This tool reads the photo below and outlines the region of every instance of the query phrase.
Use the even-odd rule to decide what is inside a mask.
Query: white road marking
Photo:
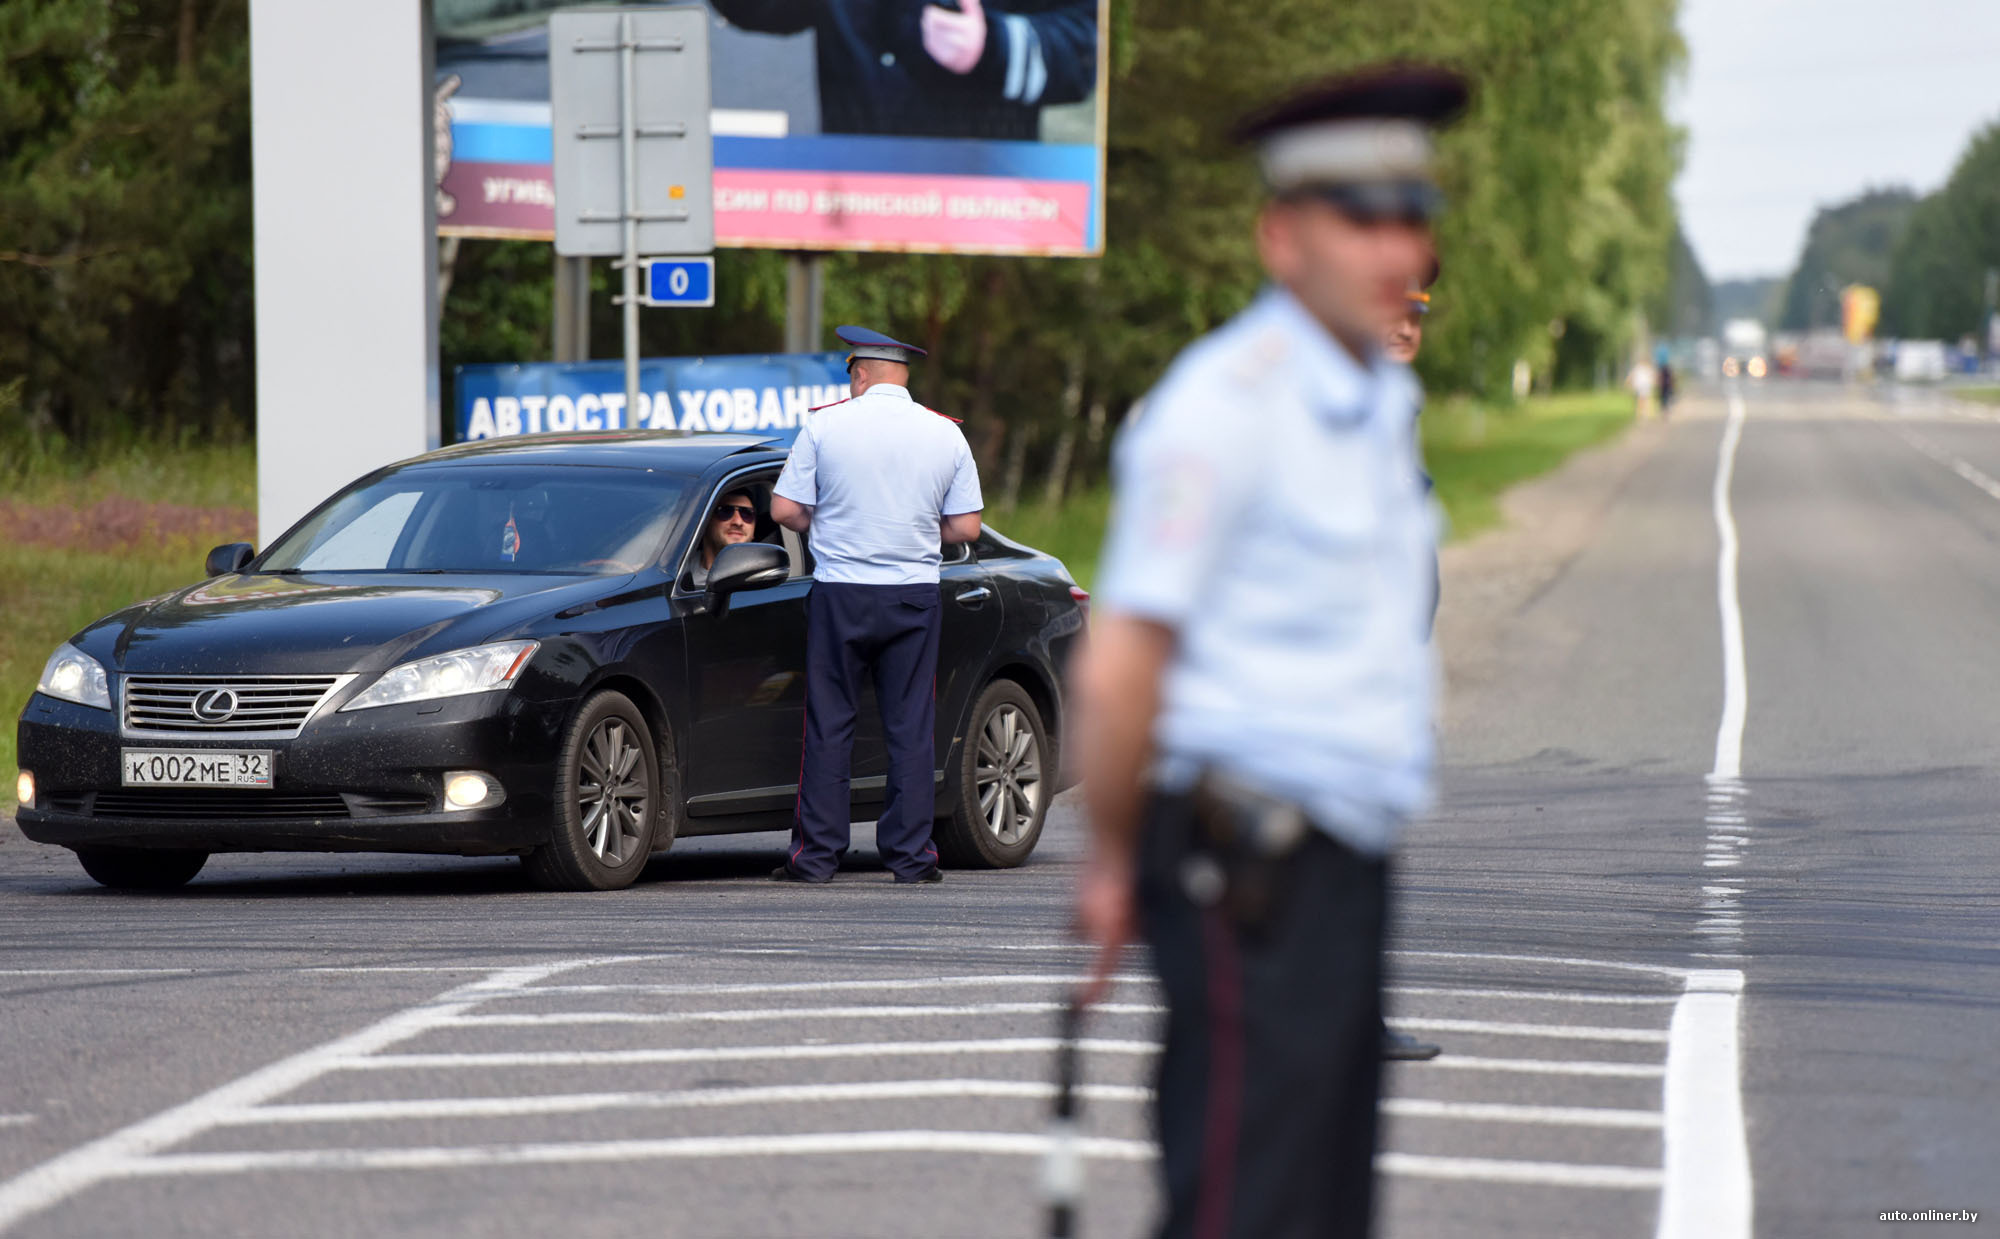
[[[1559,1039],[1592,1040],[1638,1043],[1666,1043],[1667,1035],[1664,1030],[1606,1026],[1592,1026],[1451,1019],[1413,1018],[1396,1017],[1386,1021],[1392,1025],[1431,1032],[1452,1032]]]
[[[233,1115],[228,1121],[234,1125],[366,1122],[421,1119],[509,1117],[638,1109],[700,1109],[835,1102],[980,1098],[1041,1101],[1054,1097],[1054,1085],[1033,1081],[982,1079],[923,1079],[915,1080],[647,1091],[265,1105]],[[1151,1088],[1122,1085],[1081,1085],[1077,1094],[1087,1101],[1140,1103],[1152,1099]]]
[[[1679,1001],[1679,995],[1659,994],[1613,994],[1577,991],[1550,991],[1495,988],[1483,988],[1406,985],[1385,986],[1385,992],[1402,995],[1495,998],[1514,1000],[1540,1000],[1575,1003],[1621,1005],[1670,1004]]]
[[[1375,1168],[1382,1173],[1411,1177],[1549,1186],[1647,1190],[1659,1188],[1662,1172],[1646,1167],[1535,1162],[1493,1159],[1438,1157],[1390,1152],[1377,1155]]]
[[[491,1166],[689,1159],[732,1159],[754,1156],[850,1155],[860,1153],[959,1153],[1044,1156],[1049,1145],[1046,1136],[1023,1133],[902,1130],[671,1138],[450,1147],[318,1149],[160,1155],[131,1162],[123,1171],[128,1176],[172,1176],[308,1170],[425,1170]],[[1151,1142],[1082,1136],[1074,1142],[1081,1155],[1102,1160],[1149,1161],[1157,1154]]]
[[[1560,956],[1547,956],[1484,952],[1463,952],[1407,949],[1393,949],[1384,952],[1390,956],[1486,962],[1505,962],[1543,964],[1567,967],[1628,971],[1671,977],[1677,980],[1684,975],[1684,968],[1665,965]]]
[[[1661,1112],[1619,1108],[1550,1106],[1448,1101],[1410,1098],[1392,1098],[1383,1100],[1381,1108],[1384,1113],[1403,1118],[1438,1118],[1454,1120],[1636,1129],[1659,1129],[1663,1121]]]
[[[1738,391],[1728,395],[1728,418],[1722,439],[1712,493],[1713,514],[1720,541],[1717,576],[1723,648],[1724,696],[1711,780],[1740,778],[1742,745],[1747,711],[1747,672],[1738,584],[1739,540],[1729,495],[1746,413],[1744,402]]]
[[[562,1067],[753,1061],[1041,1053],[1054,1051],[1060,1042],[1052,1036],[949,1041],[659,1048],[588,1051],[517,1051],[446,1053],[371,1054],[341,1058],[335,1066],[343,1070],[457,1069],[507,1067]],[[1153,1055],[1160,1047],[1152,1041],[1081,1038],[1074,1044],[1085,1053]]]
[[[643,994],[667,996],[708,996],[765,994],[923,991],[1020,986],[1074,986],[1089,980],[1085,973],[1013,974],[946,977],[766,983],[620,983],[543,985],[524,988],[503,997],[528,998],[549,995]],[[1111,979],[1118,984],[1153,985],[1152,976],[1124,973]]]
[[[949,1005],[894,1005],[715,1010],[672,1012],[577,1011],[458,1016],[446,1022],[455,1027],[522,1027],[613,1024],[652,1025],[694,1023],[752,1023],[801,1020],[954,1018],[958,1017],[1055,1013],[1067,1006],[1055,1001]],[[1093,1014],[1159,1014],[1167,1008],[1156,1004],[1100,1003],[1091,1008]]]
[[[1995,499],[2000,499],[2000,482],[1963,459],[1956,457],[1921,435],[1904,427],[1897,427],[1897,433],[1920,453],[1949,469],[1955,474]]]
[[[198,970],[191,968],[13,968],[0,970],[0,978],[13,977],[114,976],[190,975]]]
[[[1737,970],[1702,970],[1689,973],[1685,993],[1672,1018],[1664,1092],[1664,1179],[1657,1239],[1750,1239],[1753,1219],[1753,1191],[1740,1088],[1739,1003],[1745,977]]]
[[[283,1059],[185,1102],[81,1146],[0,1183],[0,1232],[100,1182],[129,1175],[163,1149],[218,1126],[225,1116],[289,1092],[321,1076],[352,1056],[370,1054],[431,1029],[438,1019],[459,1013],[501,991],[536,981],[567,969],[601,961],[583,959],[502,970],[454,989],[418,1006],[407,1008],[357,1032]]]
[[[282,1171],[430,1170],[478,1167],[779,1156],[785,1157],[893,1153],[1046,1156],[1050,1142],[1047,1136],[1023,1133],[905,1130],[674,1138],[449,1147],[321,1149],[159,1155],[126,1164],[120,1177],[166,1177]],[[1437,1157],[1384,1152],[1376,1157],[1377,1170],[1391,1175],[1569,1187],[1649,1189],[1658,1187],[1660,1172],[1651,1168]],[[1078,1136],[1072,1145],[1079,1155],[1097,1160],[1151,1162],[1158,1151],[1149,1141]]]
[[[1425,1071],[1436,1069],[1465,1070],[1619,1078],[1661,1078],[1666,1068],[1656,1064],[1560,1060],[1523,1059],[1447,1054],[1431,1060],[1408,1064],[1408,1071]]]
[[[29,1113],[18,1113],[14,1114],[0,1114],[0,1128],[24,1126],[31,1124],[36,1121],[37,1115]]]

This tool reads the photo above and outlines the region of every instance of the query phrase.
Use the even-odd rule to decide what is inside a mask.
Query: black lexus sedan
[[[809,547],[767,515],[784,450],[754,436],[623,433],[512,438],[447,448],[377,471],[333,496],[261,553],[237,543],[210,553],[208,580],[102,618],[55,651],[19,721],[19,828],[29,839],[73,848],[89,875],[112,887],[167,889],[191,880],[212,852],[282,850],[519,854],[539,884],[567,890],[620,888],[679,836],[789,829],[801,758]],[[948,867],[1013,867],[1031,854],[1061,778],[1062,698],[1058,668],[1085,625],[1087,598],[1057,560],[988,531],[975,543],[946,549],[937,697],[937,844]],[[873,701],[864,699],[853,743],[854,816],[869,818],[885,792],[886,751]],[[757,531],[699,572],[702,527],[721,498],[749,494]]]

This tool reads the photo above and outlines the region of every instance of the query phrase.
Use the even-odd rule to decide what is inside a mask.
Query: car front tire
[[[1040,712],[1027,691],[1011,680],[998,680],[988,686],[975,701],[960,755],[959,790],[951,816],[936,822],[935,839],[942,863],[951,868],[1011,868],[1024,863],[1037,844],[1055,787],[1051,748]]]
[[[193,879],[205,865],[210,853],[198,850],[84,846],[75,849],[78,860],[87,874],[99,883],[113,889],[144,891],[165,891],[179,888]]]
[[[625,695],[607,690],[588,698],[565,734],[556,765],[555,817],[549,841],[523,858],[529,878],[544,889],[568,891],[611,890],[631,885],[652,853],[662,796],[660,768],[654,739],[641,711]]]

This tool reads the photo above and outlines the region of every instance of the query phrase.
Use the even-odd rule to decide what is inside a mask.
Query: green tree
[[[1989,126],[1972,140],[1944,187],[1917,204],[1895,252],[1883,306],[1883,332],[1901,337],[1954,339],[1969,333],[1977,335],[1986,309],[1988,272],[2000,269],[2000,124]]]
[[[240,432],[248,427],[253,389],[247,23],[244,0],[20,0],[0,7],[0,381],[20,379],[22,394],[0,425],[0,435],[52,432],[82,442],[131,429]]]
[[[1796,331],[1841,325],[1841,290],[1851,284],[1860,283],[1881,290],[1889,281],[1891,258],[1916,205],[1916,196],[1906,188],[1873,189],[1847,202],[1819,210],[1811,226],[1798,263],[1789,280],[1779,315],[1779,329]]]

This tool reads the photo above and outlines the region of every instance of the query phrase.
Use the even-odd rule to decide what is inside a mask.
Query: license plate
[[[154,751],[156,750],[122,750],[122,781],[124,786],[242,787],[268,789],[273,787],[271,751],[206,750]]]

